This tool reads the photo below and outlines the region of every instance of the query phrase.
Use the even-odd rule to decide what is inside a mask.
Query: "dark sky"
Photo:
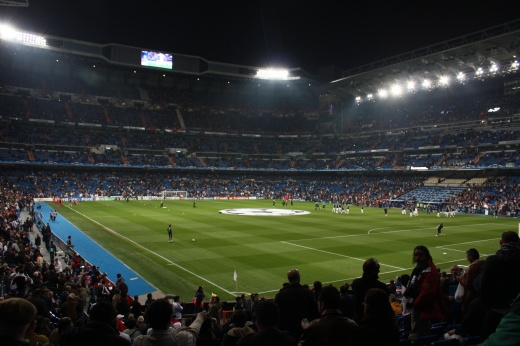
[[[99,43],[115,43],[175,53],[199,56],[214,61],[253,66],[270,66],[299,67],[314,74],[319,66],[336,65],[343,69],[355,67],[511,21],[520,18],[518,7],[511,1],[484,2],[480,1],[369,1],[345,0],[341,1],[269,0],[198,1],[154,0],[30,0],[29,8],[0,7],[0,21],[14,24],[23,29],[74,39]]]

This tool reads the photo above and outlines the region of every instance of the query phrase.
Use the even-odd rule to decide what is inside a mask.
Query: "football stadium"
[[[402,276],[413,276],[408,289],[416,289],[419,250],[428,249],[443,312],[415,326],[415,304],[407,323],[405,302],[394,320],[400,338],[386,345],[429,345],[453,334],[459,344],[477,344],[495,333],[500,317],[492,327],[483,323],[467,327],[464,321],[475,301],[482,305],[478,316],[494,309],[478,296],[488,280],[472,282],[505,245],[511,254],[497,273],[508,267],[507,280],[494,281],[492,295],[513,301],[519,293],[520,223],[520,64],[520,21],[515,21],[340,72],[333,78],[316,77],[299,68],[277,69],[237,65],[143,47],[78,41],[5,26],[0,29],[0,144],[2,227],[2,299],[41,297],[51,292],[46,318],[51,329],[58,326],[71,294],[84,297],[75,320],[86,320],[107,286],[123,332],[130,307],[138,299],[145,315],[145,300],[165,298],[183,302],[184,317],[177,320],[184,326],[187,318],[199,319],[197,291],[204,290],[202,309],[211,311],[216,296],[223,302],[214,317],[221,326],[239,309],[252,313],[251,300],[277,301],[292,284],[290,272],[298,272],[299,284],[312,292],[316,304],[328,304],[319,298],[322,287],[332,286],[361,306],[354,281],[365,276],[368,263],[378,264],[373,280],[382,282],[400,305]],[[455,289],[464,284],[466,299],[454,304]],[[470,255],[475,249],[480,265],[477,275]],[[362,331],[368,320],[351,316]],[[358,337],[356,345],[372,345]],[[311,337],[310,325],[301,338]],[[285,313],[279,303],[283,324]]]

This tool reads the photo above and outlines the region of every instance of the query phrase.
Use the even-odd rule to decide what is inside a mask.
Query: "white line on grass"
[[[159,254],[139,244],[132,240],[125,237],[95,220],[87,216],[72,208],[68,207],[70,209],[87,219],[97,224],[103,228],[107,231],[118,237],[123,239],[148,252],[160,258],[174,266],[212,285],[233,296],[232,292],[229,291],[216,284],[201,276],[181,266]]]
[[[311,250],[325,253],[342,257],[352,259],[359,261],[366,261],[366,259],[363,259],[349,256],[332,252],[327,251],[314,248],[296,244],[285,241],[281,241],[282,243]],[[389,267],[394,268],[400,270],[404,270],[404,268],[397,267],[380,263],[380,265]]]

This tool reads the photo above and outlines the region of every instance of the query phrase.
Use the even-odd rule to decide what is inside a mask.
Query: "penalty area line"
[[[299,247],[310,250],[324,253],[337,256],[355,260],[357,261],[361,261],[365,262],[367,260],[365,259],[357,258],[332,252],[318,249],[305,246],[288,242],[286,241],[280,241],[285,244],[290,245],[297,247]],[[392,268],[399,270],[404,270],[404,268],[402,268],[385,264],[381,263],[379,264],[382,266],[384,266]]]

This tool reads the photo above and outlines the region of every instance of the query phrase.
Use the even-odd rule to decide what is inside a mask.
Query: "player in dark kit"
[[[167,241],[171,243],[172,241],[172,231],[171,224],[170,224],[167,229],[169,240]]]
[[[443,226],[444,228],[443,223],[441,223],[437,228],[437,235],[435,236],[438,236],[443,235],[441,233]]]

